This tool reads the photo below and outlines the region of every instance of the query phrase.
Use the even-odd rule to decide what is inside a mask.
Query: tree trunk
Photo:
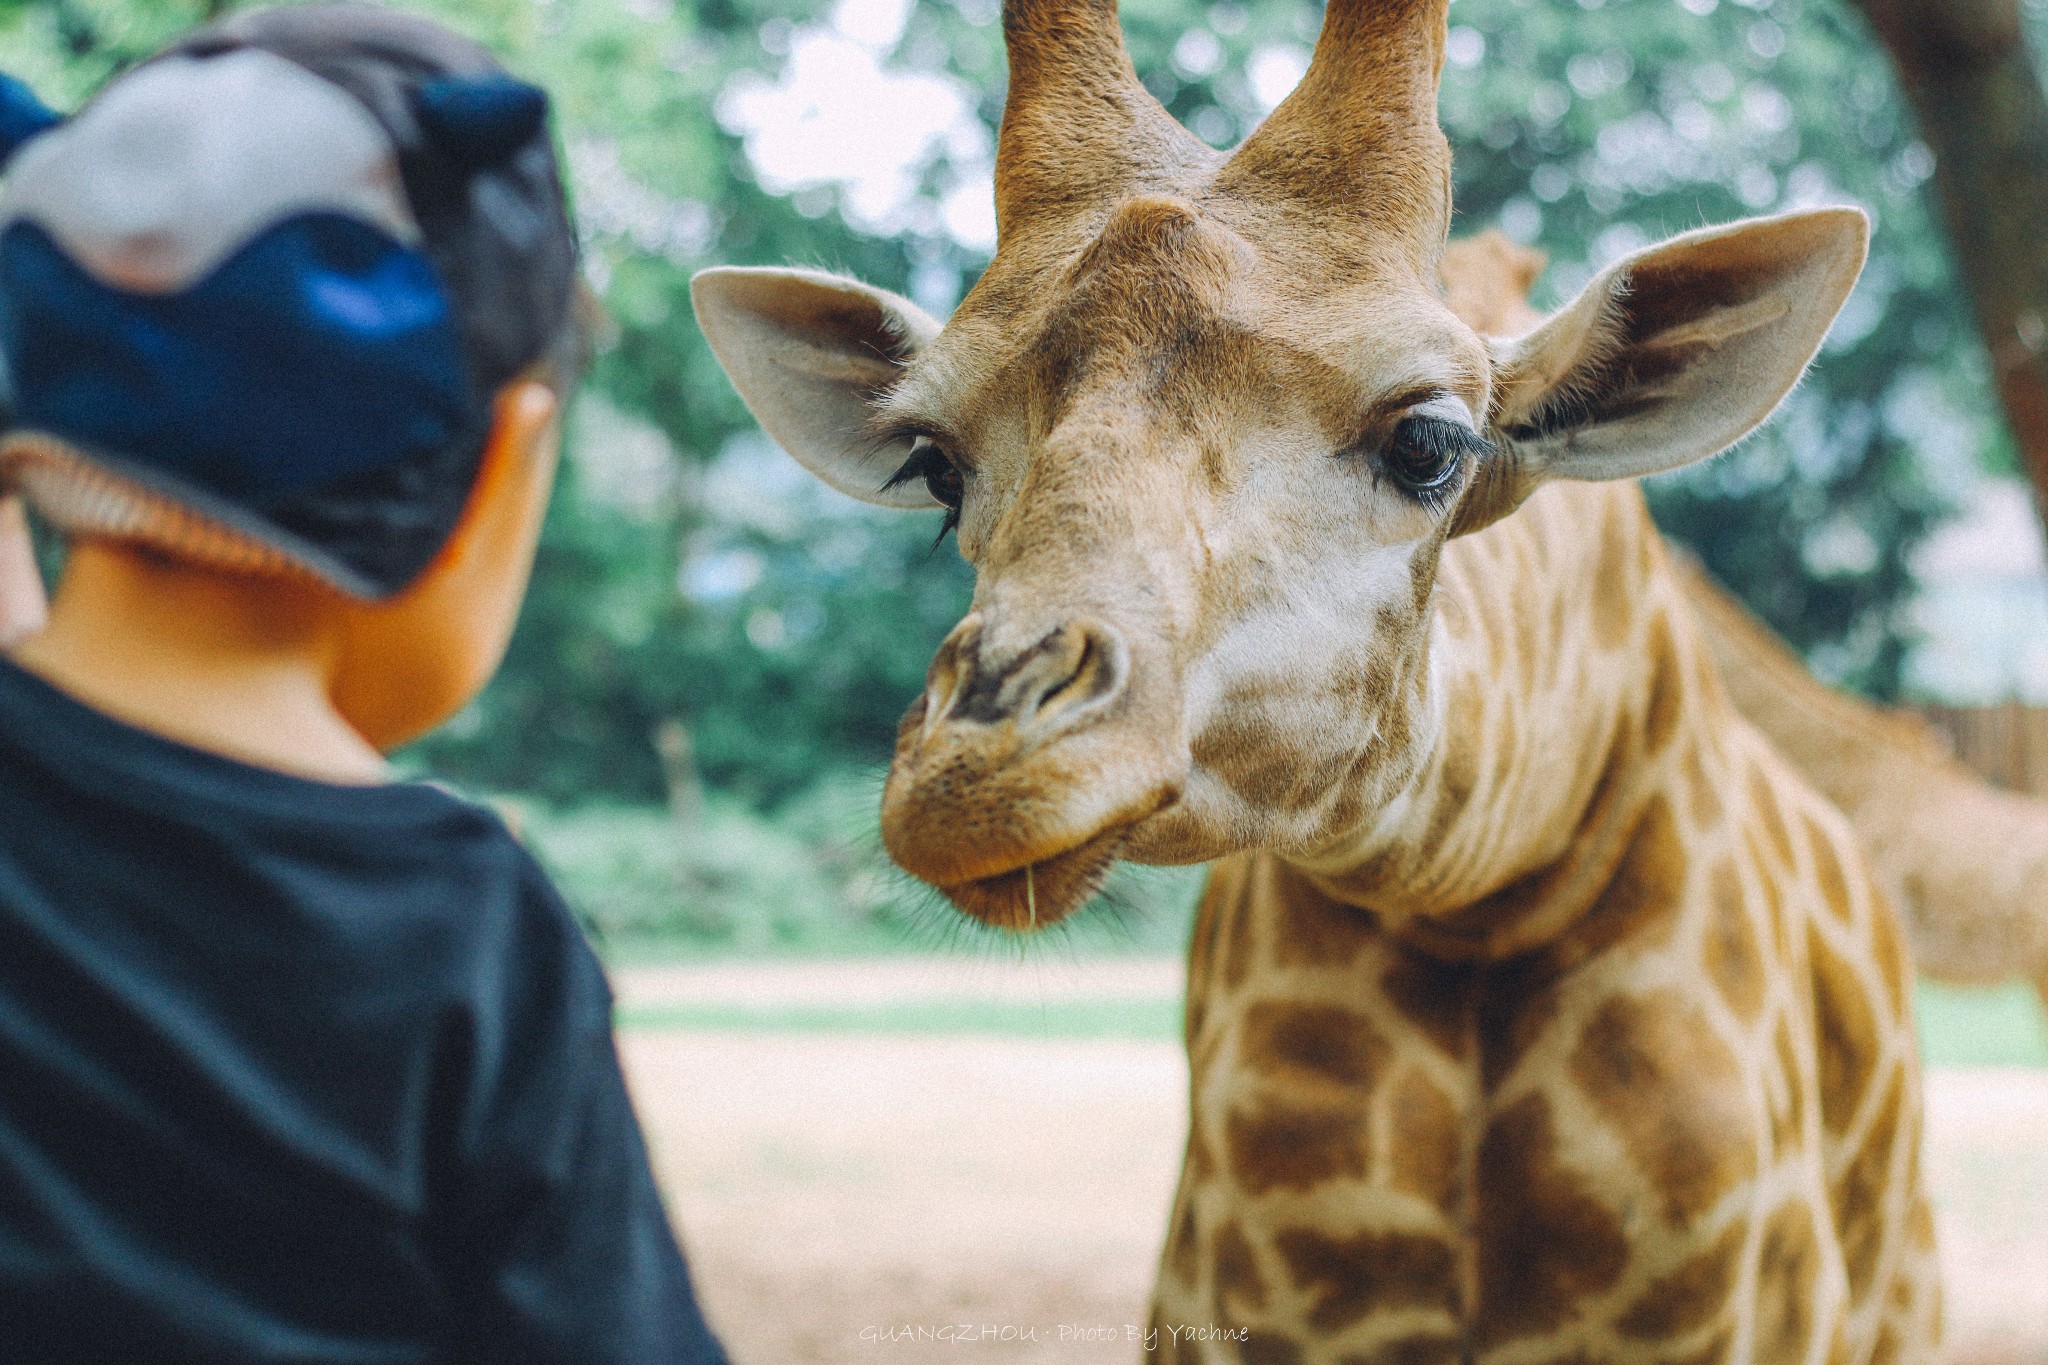
[[[1855,0],[1888,51],[1935,160],[1934,182],[1960,275],[1971,299],[2009,429],[2043,508],[2048,510],[2048,99],[2026,43],[2018,0]]]

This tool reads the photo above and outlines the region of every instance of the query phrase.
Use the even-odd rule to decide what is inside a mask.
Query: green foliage
[[[976,200],[1005,81],[995,0],[917,0],[884,65],[927,75],[978,115],[981,133],[939,139],[913,169],[917,194],[881,210],[829,175],[770,191],[748,151],[738,95],[775,83],[827,9],[754,0],[416,0],[553,90],[586,242],[588,273],[611,318],[601,357],[571,427],[567,466],[519,635],[499,681],[458,722],[414,751],[412,761],[485,788],[526,792],[552,803],[659,801],[666,788],[651,736],[664,721],[685,721],[706,779],[759,808],[790,801],[833,771],[880,762],[937,640],[965,606],[970,579],[950,546],[931,551],[935,517],[878,513],[812,487],[766,447],[708,354],[687,309],[687,277],[705,264],[794,262],[842,267],[943,309],[973,279],[984,251],[953,211]],[[1944,489],[2003,457],[1980,357],[1926,200],[1927,154],[1913,139],[1881,54],[1841,0],[1456,0],[1442,116],[1456,149],[1461,232],[1498,222],[1551,254],[1544,301],[1558,302],[1614,255],[1670,232],[1771,208],[1855,199],[1878,219],[1872,265],[1818,371],[1768,431],[1717,463],[1657,482],[1652,498],[1663,521],[1831,675],[1884,695],[1898,686],[1906,555],[1940,510]],[[1131,48],[1150,85],[1196,133],[1224,146],[1248,131],[1312,42],[1319,15],[1310,0],[1124,0]],[[74,101],[188,24],[236,5],[204,0],[0,0],[0,62],[59,102]],[[759,857],[784,868],[747,892],[777,905],[820,894],[788,847],[757,831]],[[564,869],[627,853],[566,824]],[[641,925],[658,905],[593,900],[593,919]],[[712,802],[718,837],[749,841],[741,806]],[[818,900],[858,922],[866,901]]]

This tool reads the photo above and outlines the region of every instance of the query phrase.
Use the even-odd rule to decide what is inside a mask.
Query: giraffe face
[[[995,170],[1000,247],[984,276],[946,325],[891,293],[814,271],[708,270],[692,284],[698,318],[714,351],[769,434],[828,483],[873,503],[949,507],[978,578],[972,610],[937,651],[924,693],[905,716],[882,807],[884,841],[897,862],[982,920],[1009,927],[1043,926],[1081,905],[1116,858],[1189,863],[1254,846],[1304,846],[1372,819],[1414,770],[1432,738],[1427,681],[1428,601],[1443,540],[1508,514],[1544,478],[1629,478],[1713,455],[1766,417],[1812,355],[1860,267],[1868,226],[1856,210],[1823,211],[1698,232],[1617,263],[1527,339],[1489,344],[1452,314],[1436,280],[1449,212],[1449,155],[1433,114],[1445,19],[1442,0],[1332,0],[1310,72],[1260,129],[1227,158],[1182,131],[1135,80],[1110,6],[1098,0],[1009,0],[1004,12],[1012,75]]]
[[[1047,922],[1083,899],[1114,856],[1180,863],[1314,836],[1342,803],[1359,809],[1396,787],[1416,759],[1425,614],[1438,552],[1481,452],[1491,368],[1485,344],[1447,310],[1419,264],[1392,251],[1364,261],[1308,260],[1254,207],[1144,194],[1124,200],[1058,250],[998,259],[932,346],[918,353],[878,407],[878,430],[912,445],[903,469],[957,509],[960,549],[978,570],[973,610],[945,642],[902,729],[883,810],[885,840],[899,862],[993,923]]]

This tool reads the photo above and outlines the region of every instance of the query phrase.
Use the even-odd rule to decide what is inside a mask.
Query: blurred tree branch
[[[1934,182],[1957,264],[1969,293],[2010,433],[2036,490],[2039,505],[2048,510],[2048,98],[2028,47],[2018,0],[1855,0],[1891,57],[1935,161]]]

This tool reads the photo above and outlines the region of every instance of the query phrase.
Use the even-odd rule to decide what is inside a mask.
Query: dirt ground
[[[630,1030],[621,1044],[653,1152],[710,1314],[740,1365],[983,1360],[991,1365],[1132,1362],[1182,1142],[1185,1067],[1172,1043],[981,1037]],[[1987,1069],[1935,1071],[1929,1081],[1928,1173],[1938,1201],[1953,1360],[1979,1365],[2048,1365],[2048,1071]],[[874,999],[952,989],[926,968],[900,967],[904,980],[878,988],[875,973],[804,967],[716,976],[733,1000]],[[974,966],[976,993],[1125,993],[1173,987],[1169,964],[1072,967],[1053,974]],[[620,983],[622,999],[643,1001],[703,987],[692,972],[680,980],[650,975]]]

